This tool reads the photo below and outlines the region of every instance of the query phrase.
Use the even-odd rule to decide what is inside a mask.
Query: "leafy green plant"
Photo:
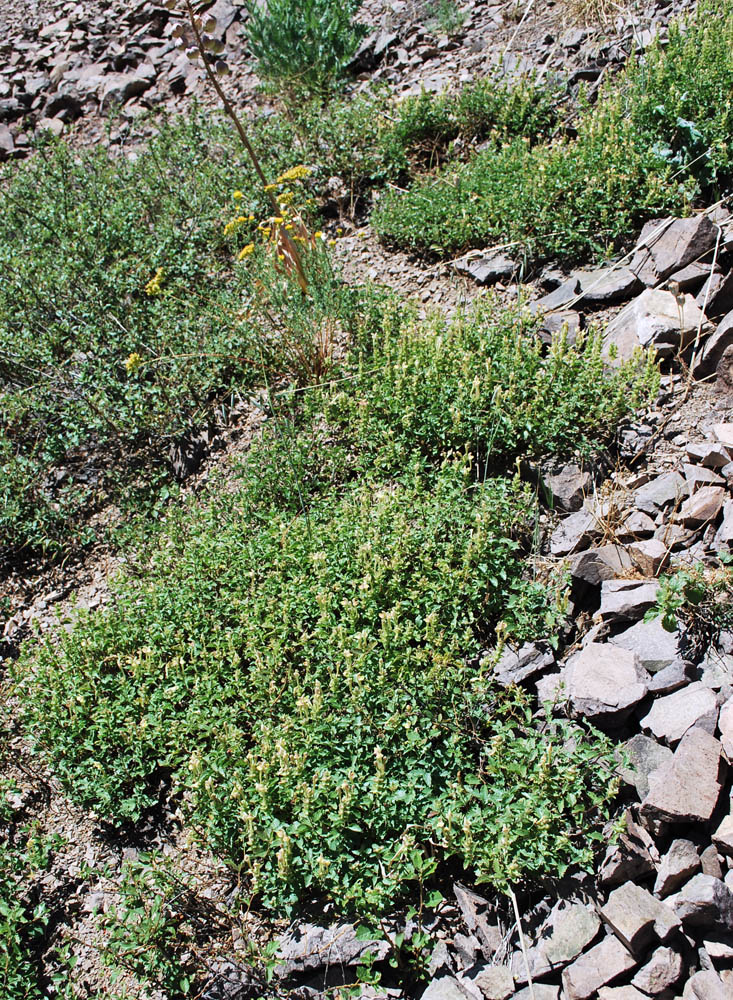
[[[679,643],[681,652],[694,661],[699,661],[711,647],[717,643],[721,632],[733,629],[733,573],[726,562],[720,569],[712,569],[701,563],[694,566],[681,568],[660,578],[656,606],[647,613],[647,621],[660,616],[664,627],[669,632],[681,631]]]
[[[466,19],[466,15],[455,0],[432,0],[426,7],[424,14],[428,28],[432,31],[449,36],[455,35],[464,26]]]
[[[733,5],[704,2],[690,21],[671,28],[669,46],[653,45],[644,62],[632,60],[626,70],[602,90],[596,104],[581,107],[575,139],[560,138],[532,149],[519,140],[493,146],[462,165],[451,164],[437,176],[419,180],[405,195],[391,190],[381,200],[374,216],[375,228],[386,242],[427,254],[443,254],[489,243],[510,243],[536,259],[600,256],[619,247],[651,214],[685,212],[701,192],[714,196],[731,180],[731,85],[733,81]]]
[[[264,80],[291,94],[309,94],[324,95],[343,75],[366,31],[365,27],[353,21],[358,5],[354,0],[342,3],[331,0],[269,0],[265,6],[251,1],[247,6],[248,17],[245,30],[250,51],[257,61],[257,71]]]

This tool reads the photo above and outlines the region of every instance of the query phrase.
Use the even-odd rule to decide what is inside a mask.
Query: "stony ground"
[[[607,339],[623,358],[640,342],[667,359],[658,405],[622,428],[614,464],[531,470],[552,500],[544,519],[543,563],[568,565],[579,639],[557,653],[537,643],[506,654],[496,669],[500,683],[521,683],[574,716],[588,718],[624,743],[622,835],[606,853],[595,878],[571,879],[522,899],[523,943],[510,908],[456,883],[433,928],[438,941],[425,1000],[637,1000],[648,997],[712,1000],[733,996],[733,828],[729,766],[733,761],[733,636],[723,634],[712,647],[696,646],[693,624],[678,636],[642,619],[657,596],[659,574],[673,562],[715,568],[733,538],[733,222],[724,206],[689,220],[660,220],[646,228],[634,255],[598,272],[548,273],[530,287],[521,287],[510,263],[489,252],[460,261],[429,266],[381,249],[369,230],[347,229],[336,250],[349,280],[378,280],[448,312],[487,289],[544,310],[547,333],[564,325],[571,336],[593,322],[609,323]],[[209,100],[198,71],[181,62],[167,18],[148,3],[6,2],[0,12],[0,157],[26,156],[34,129],[70,131],[79,143],[101,140],[113,102],[123,106],[105,141],[125,147],[150,135],[158,109],[182,109],[193,94]],[[595,83],[687,4],[662,2],[625,7],[610,23],[585,25],[562,3],[467,3],[464,26],[452,38],[440,34],[425,4],[368,0],[361,16],[374,29],[363,49],[361,85],[377,77],[402,94],[471,80],[500,60],[509,72],[531,66],[542,72],[571,69],[579,80]],[[173,805],[128,839],[113,835],[97,818],[73,808],[15,730],[2,752],[18,786],[19,818],[63,839],[39,890],[54,912],[48,955],[60,940],[70,941],[79,959],[74,975],[80,997],[106,996],[110,976],[100,959],[106,943],[94,913],[109,911],[118,897],[121,863],[152,847],[175,857],[182,871],[196,876],[196,905],[211,917],[237,887],[223,867],[194,847]],[[20,568],[5,584],[12,612],[4,624],[2,654],[13,657],[34,629],[50,636],[82,606],[94,609],[109,600],[108,580],[120,557],[101,548],[70,566]],[[331,927],[325,920],[290,928],[282,940],[278,991],[302,987],[304,997],[349,980],[365,946],[347,925]],[[244,960],[247,942],[263,931],[250,919],[209,934],[206,951],[210,980],[205,997],[260,995]],[[234,70],[232,89],[247,108],[262,104],[240,40],[241,5],[217,0],[216,7]],[[211,463],[225,465],[256,429],[245,413]],[[209,473],[205,468],[187,488],[198,489]]]

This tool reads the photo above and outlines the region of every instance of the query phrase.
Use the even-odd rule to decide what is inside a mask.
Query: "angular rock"
[[[653,517],[670,505],[678,505],[689,495],[689,488],[682,476],[675,472],[670,472],[656,477],[648,483],[635,491],[634,498],[635,507]]]
[[[644,577],[655,577],[667,562],[669,554],[667,547],[660,539],[652,538],[632,543],[628,549],[628,554],[633,564]]]
[[[539,678],[535,683],[535,688],[539,704],[543,705],[548,702],[552,705],[565,701],[565,675],[564,671],[556,671]]]
[[[651,673],[655,673],[675,662],[679,656],[677,647],[678,641],[678,633],[664,630],[660,617],[649,621],[640,621],[624,631],[610,638],[611,643],[636,653],[639,657],[642,666]]]
[[[719,715],[718,724],[723,749],[729,761],[733,762],[733,696],[722,705]]]
[[[723,870],[716,846],[711,844],[701,852],[700,858],[702,873],[719,879],[723,879]]]
[[[7,125],[0,123],[0,162],[7,160],[12,156],[15,150],[15,144],[13,135]]]
[[[382,940],[361,940],[357,938],[356,930],[352,924],[339,924],[326,928],[306,923],[292,929],[280,939],[278,955],[281,962],[276,971],[279,976],[285,976],[297,971],[313,970],[336,965],[351,966],[359,964],[367,953],[372,955],[378,960],[384,959],[390,948],[389,942]]]
[[[643,888],[629,882],[612,891],[600,912],[602,918],[629,951],[639,955],[656,938],[665,942],[673,931],[679,928],[679,920],[671,908],[656,898]]]
[[[559,472],[543,476],[543,484],[547,493],[551,496],[555,506],[569,512],[575,512],[580,510],[592,481],[590,474],[582,470],[578,465],[571,463],[563,467]]]
[[[696,725],[712,735],[715,731],[718,713],[716,698],[712,690],[706,687],[700,682],[695,682],[680,690],[655,700],[650,710],[640,721],[641,728],[652,732],[657,739],[662,739],[671,745],[678,743],[687,731]]]
[[[723,469],[730,461],[730,455],[727,449],[719,443],[710,441],[705,441],[696,443],[688,444],[686,449],[688,458],[693,462],[697,463],[707,468],[716,469]],[[733,314],[731,314],[731,326],[733,330]]]
[[[705,318],[692,296],[686,294],[679,301],[670,291],[647,289],[630,302],[608,325],[604,338],[604,353],[609,357],[612,345],[618,362],[630,359],[636,350],[652,348],[661,356],[667,356],[679,350],[683,350],[694,340],[700,326],[707,330]]]
[[[700,379],[712,374],[716,371],[726,349],[733,344],[733,310],[723,317],[715,330],[706,338],[702,350],[692,368],[693,374],[696,379]]]
[[[621,770],[621,779],[636,788],[639,797],[643,800],[649,791],[649,775],[661,766],[671,760],[673,755],[670,749],[661,745],[657,741],[638,733],[625,743],[622,748],[629,761],[629,766]]]
[[[443,976],[433,980],[421,995],[421,1000],[467,1000],[467,995],[461,987],[457,979],[451,976]]]
[[[551,311],[563,308],[568,305],[605,306],[627,300],[643,288],[642,283],[634,272],[625,267],[610,267],[588,271],[582,270],[574,271],[568,280],[537,302],[537,307],[544,311]]]
[[[584,509],[563,519],[553,533],[550,540],[550,550],[553,555],[560,556],[568,555],[585,547],[596,536],[600,534],[598,523],[594,515]]]
[[[494,675],[498,683],[504,687],[522,682],[552,668],[555,664],[555,658],[552,650],[547,643],[526,643],[517,651],[507,647],[494,669]]]
[[[566,683],[572,714],[594,720],[615,723],[624,719],[646,694],[650,677],[642,667],[635,653],[606,644],[591,643],[570,658],[566,668]]]
[[[689,979],[685,989],[684,996],[685,1000],[730,1000],[733,993],[729,984],[725,984],[717,973],[712,970],[704,970],[696,973]]]
[[[707,215],[699,215],[684,219],[675,219],[661,233],[648,239],[647,245],[651,253],[654,268],[659,278],[663,279],[696,261],[700,261],[708,253],[714,249],[717,237],[717,229]],[[653,224],[650,228],[654,233]]]
[[[671,274],[667,280],[666,287],[673,291],[697,293],[711,275],[711,264],[704,264],[695,261],[682,269]],[[714,273],[719,271],[717,264]]]
[[[684,463],[683,468],[685,479],[689,487],[690,493],[692,495],[704,486],[725,486],[725,479],[710,469],[705,468],[701,466]]]
[[[648,1000],[648,996],[640,991],[632,985],[617,987],[603,987],[598,994],[598,1000]]]
[[[567,1000],[586,1000],[596,994],[599,989],[637,966],[637,962],[621,942],[612,933],[563,971],[562,982]]]
[[[609,845],[601,865],[599,876],[600,882],[606,886],[618,886],[630,880],[643,879],[655,872],[655,861],[659,860],[654,842],[645,829],[634,821],[628,809],[625,815],[626,823],[625,828],[616,842]]]
[[[596,937],[601,925],[601,921],[593,909],[581,903],[570,903],[560,902],[553,909],[538,933],[537,940],[528,950],[527,956],[533,978],[541,978],[554,970],[559,969],[579,956]],[[522,984],[527,982],[527,971],[523,953],[518,951],[512,961],[512,973],[517,983]]]
[[[633,510],[626,517],[623,523],[618,530],[617,537],[622,541],[634,541],[642,537],[653,535],[656,529],[655,523],[649,515],[639,510]]]
[[[663,898],[674,892],[689,879],[701,870],[701,864],[697,849],[691,841],[683,839],[675,839],[662,859],[654,886],[654,893]]]
[[[655,996],[661,993],[679,981],[683,970],[683,962],[680,953],[668,947],[661,947],[654,952],[649,960],[635,975],[632,980],[632,984],[647,994]]]
[[[453,266],[458,273],[471,278],[479,285],[489,285],[505,279],[511,279],[517,269],[517,263],[499,253],[489,253],[468,255],[456,261]]]
[[[713,690],[719,690],[733,684],[733,656],[711,648],[706,654],[699,668],[701,672],[700,680],[703,685]]]
[[[715,520],[720,512],[727,494],[725,488],[718,486],[704,486],[683,502],[676,516],[677,521],[688,527],[696,527]]]
[[[733,856],[733,815],[729,814],[721,822],[718,828],[712,836],[712,841],[716,848],[720,853],[729,857]]]
[[[733,271],[725,276],[719,273],[712,273],[698,294],[696,302],[708,317],[722,316],[733,309]]]
[[[471,981],[478,989],[485,1000],[507,1000],[514,992],[514,979],[509,968],[505,966],[487,965],[471,976]]]
[[[650,819],[673,822],[709,822],[717,804],[724,775],[724,764],[721,759],[722,745],[708,733],[694,726],[684,736],[678,746],[671,761],[663,765],[649,776],[649,792],[641,806],[642,814]]]
[[[733,449],[733,423],[718,423],[713,426],[713,431],[720,444],[724,446],[727,450]]]
[[[655,605],[658,586],[657,581],[639,580],[609,580],[603,582],[601,586],[601,604],[598,615],[602,621],[632,621],[641,619],[648,610]]]
[[[678,659],[653,675],[649,687],[649,694],[664,695],[676,691],[690,683],[695,673],[694,665],[687,661]]]
[[[733,929],[733,893],[723,881],[710,875],[698,874],[685,884],[674,900],[674,910],[686,926],[712,926],[729,930]]]
[[[633,563],[628,551],[622,546],[614,544],[609,544],[603,546],[590,548],[571,556],[569,563],[570,574],[575,579],[581,580],[593,586],[597,586],[604,580],[613,579],[626,574],[633,569]]]
[[[550,346],[555,336],[562,334],[566,336],[568,345],[573,346],[576,341],[578,334],[582,328],[583,322],[581,314],[571,309],[563,309],[544,314],[539,323],[537,330],[543,342]]]
[[[560,989],[558,986],[536,983],[534,983],[532,992],[528,987],[515,993],[511,1000],[558,1000]]]
[[[143,93],[155,82],[156,72],[152,63],[144,63],[131,73],[116,73],[107,75],[100,94],[100,102],[103,109],[109,108],[115,105],[122,105],[132,98]]]

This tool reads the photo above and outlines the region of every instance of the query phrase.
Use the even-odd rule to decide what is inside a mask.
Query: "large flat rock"
[[[693,727],[684,735],[671,760],[649,775],[649,792],[641,806],[642,813],[651,819],[673,822],[709,822],[717,804],[724,777],[725,766],[722,757],[722,748],[720,742],[703,729]]]
[[[597,721],[617,722],[623,720],[647,693],[650,675],[642,668],[636,653],[608,644],[590,643],[569,659],[566,670],[566,685],[572,714]]]

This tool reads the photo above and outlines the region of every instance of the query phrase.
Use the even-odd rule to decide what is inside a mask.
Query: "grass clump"
[[[387,192],[374,216],[375,227],[385,241],[421,253],[444,254],[493,243],[509,243],[538,260],[546,258],[570,259],[607,254],[627,238],[645,218],[657,213],[684,212],[700,193],[716,193],[730,181],[731,87],[733,83],[733,8],[728,0],[723,4],[703,4],[691,22],[671,28],[669,46],[652,46],[644,62],[635,61],[602,91],[596,105],[581,108],[575,136],[530,148],[519,139],[495,145],[462,165],[451,165],[434,177],[421,178],[406,194]]]

